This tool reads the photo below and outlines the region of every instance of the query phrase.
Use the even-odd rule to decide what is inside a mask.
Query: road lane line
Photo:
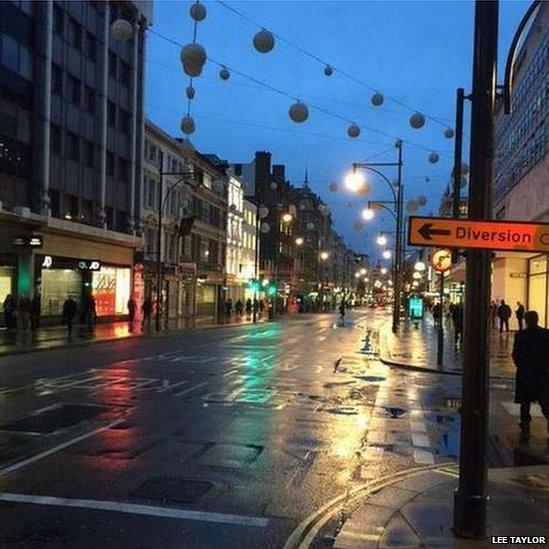
[[[132,504],[120,502],[82,499],[9,493],[0,493],[0,501],[62,507],[67,507],[110,511],[129,514],[150,516],[227,524],[233,524],[241,526],[249,526],[263,528],[267,526],[270,521],[266,518],[256,517],[210,512],[189,510],[165,507],[157,507],[148,505]]]
[[[166,391],[171,390],[188,383],[188,380],[184,380],[176,383],[163,385],[162,387],[157,389],[157,392],[161,393]]]
[[[122,417],[94,430],[69,440],[54,447],[21,461],[4,468],[0,470],[0,477],[1,477],[21,469],[44,458],[56,453],[61,450],[65,449],[79,442],[111,428],[121,423],[126,420],[126,417]]]
[[[187,389],[177,393],[176,392],[174,396],[178,396],[176,397],[182,396],[195,390],[199,388],[208,384],[208,381],[205,381]]]

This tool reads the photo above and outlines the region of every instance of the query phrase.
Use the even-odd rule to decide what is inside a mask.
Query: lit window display
[[[108,267],[102,266],[100,270],[92,273],[92,284],[93,294],[96,304],[97,316],[110,316],[127,314],[127,303],[131,294],[131,274],[129,268]]]
[[[80,307],[82,279],[80,272],[72,269],[43,269],[41,275],[41,314],[45,316],[62,314],[63,305],[69,294],[77,303]]]
[[[7,296],[14,293],[13,282],[14,278],[15,268],[11,267],[0,267],[0,304],[2,304]]]

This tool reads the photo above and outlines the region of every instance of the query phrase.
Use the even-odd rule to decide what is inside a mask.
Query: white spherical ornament
[[[338,183],[334,182],[331,182],[329,185],[329,187],[330,191],[335,192],[337,191],[339,187]]]
[[[274,47],[274,35],[270,31],[263,29],[254,36],[253,41],[254,48],[261,53],[267,53],[271,51]]]
[[[258,213],[259,217],[262,219],[268,216],[269,212],[269,210],[267,207],[263,206],[259,208]]]
[[[383,104],[384,100],[384,96],[380,93],[374,93],[372,96],[371,101],[374,106],[380,106]]]
[[[182,119],[181,124],[181,128],[182,132],[188,135],[194,133],[195,129],[195,123],[193,118],[189,116],[186,116]]]
[[[181,49],[180,56],[185,73],[189,76],[195,77],[200,75],[207,58],[206,50],[199,44],[191,43],[186,45]]]
[[[431,152],[428,157],[428,161],[433,164],[438,163],[439,159],[439,154],[435,153],[437,152]]]
[[[292,104],[289,110],[289,115],[292,121],[297,123],[301,123],[307,120],[309,114],[307,106],[303,103],[299,101],[293,104]]]
[[[195,90],[193,86],[188,86],[186,89],[186,94],[187,98],[191,100],[194,98],[195,94]]]
[[[315,228],[315,224],[312,222],[308,222],[307,225],[307,229],[310,230],[314,230]]]
[[[276,188],[278,187],[276,182],[271,182],[270,185],[270,189],[274,190],[278,189]]]
[[[224,67],[224,68],[221,69],[219,73],[220,78],[225,81],[229,79],[230,77],[230,73],[228,69]]]
[[[326,65],[326,67],[324,69],[324,74],[327,76],[331,76],[333,73],[333,69],[330,65]]]
[[[116,41],[120,42],[124,42],[128,41],[131,37],[133,32],[132,26],[130,22],[124,19],[117,19],[112,23],[111,27],[111,31],[112,35]]]
[[[264,234],[268,233],[270,230],[270,226],[268,223],[264,222],[262,224],[261,222],[260,229],[263,234]]]
[[[416,199],[417,204],[421,207],[425,206],[427,202],[427,199],[423,194]]]
[[[355,138],[359,136],[361,131],[359,126],[358,125],[353,123],[354,124],[349,125],[348,130],[347,128],[347,133],[350,138]]]
[[[206,17],[206,7],[202,4],[198,2],[197,2],[191,6],[189,10],[190,15],[193,20],[197,22],[203,21]]]
[[[444,133],[444,137],[448,139],[450,139],[454,137],[454,130],[450,127],[449,127],[445,129]]]
[[[415,129],[418,129],[424,126],[425,122],[425,116],[420,113],[414,113],[410,118],[409,122],[411,127]]]
[[[405,208],[408,213],[412,213],[416,212],[419,208],[419,204],[414,200],[409,200],[406,204]]]

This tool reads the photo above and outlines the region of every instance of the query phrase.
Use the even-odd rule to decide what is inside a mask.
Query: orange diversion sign
[[[494,221],[479,221],[443,218],[419,217],[409,217],[409,245],[430,246],[444,246],[454,248],[473,248],[497,250],[549,252],[549,223],[504,222]]]

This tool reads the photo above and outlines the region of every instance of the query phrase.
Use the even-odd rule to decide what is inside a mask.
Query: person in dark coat
[[[68,333],[69,337],[72,337],[73,327],[74,318],[77,312],[77,304],[75,300],[69,295],[65,301],[63,305],[63,309],[62,313],[63,323],[67,325]]]
[[[517,369],[516,375],[515,402],[520,404],[520,425],[523,435],[529,435],[531,418],[530,413],[531,402],[538,402],[547,421],[547,431],[549,435],[549,330],[542,328],[538,326],[538,315],[536,311],[527,311],[524,316],[527,328],[516,333],[513,347],[512,356]]]
[[[17,312],[18,316],[19,328],[24,331],[30,329],[30,320],[32,308],[32,304],[30,299],[26,294],[22,294],[18,302]]]
[[[152,309],[152,301],[149,296],[143,301],[142,310],[142,330],[146,325],[148,329],[150,329]]]
[[[5,299],[3,303],[3,307],[5,323],[7,330],[11,330],[15,328],[16,324],[15,312],[16,310],[16,302],[14,298],[11,294],[8,294]]]
[[[432,310],[433,319],[435,323],[436,325],[437,323],[442,321],[442,317],[443,311],[441,303],[437,303],[433,305]]]
[[[345,321],[346,305],[344,299],[342,299],[339,306],[340,323],[343,327]]]
[[[523,330],[524,319],[525,309],[524,305],[520,302],[517,302],[517,308],[515,312],[515,316],[516,316],[519,328],[519,331]]]
[[[252,312],[252,302],[250,298],[249,298],[246,300],[245,309],[247,316],[250,316]]]
[[[509,331],[509,318],[511,317],[512,313],[511,309],[507,303],[502,299],[497,311],[497,315],[499,319],[499,331],[500,335],[503,331],[504,326],[507,333]]]
[[[454,326],[454,340],[456,347],[462,341],[463,323],[463,305],[460,303],[454,303],[456,304],[451,304],[450,309],[451,314]]]
[[[130,323],[133,323],[135,319],[136,309],[137,307],[135,299],[132,297],[130,297],[127,303],[128,314]]]
[[[235,305],[235,311],[238,316],[242,316],[243,312],[243,304],[241,300],[239,299],[238,299]]]

